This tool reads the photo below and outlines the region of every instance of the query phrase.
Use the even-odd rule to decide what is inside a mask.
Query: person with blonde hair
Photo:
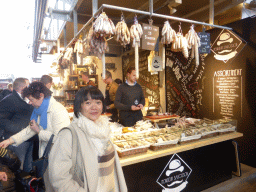
[[[0,94],[0,101],[4,98],[9,95],[13,92],[13,85],[14,84],[10,83],[7,85],[7,89],[4,89]]]

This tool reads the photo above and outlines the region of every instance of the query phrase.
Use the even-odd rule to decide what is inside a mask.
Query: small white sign
[[[159,56],[155,56],[152,60],[151,64],[150,65],[150,71],[152,72],[156,72],[164,70],[162,68],[162,58]]]

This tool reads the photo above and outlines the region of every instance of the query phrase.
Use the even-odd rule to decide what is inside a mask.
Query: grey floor
[[[204,192],[256,192],[256,168],[251,167],[243,164],[241,164],[241,171],[242,173],[241,177],[233,176],[232,175],[232,179],[229,180],[219,184],[215,186],[208,189],[201,191]]]

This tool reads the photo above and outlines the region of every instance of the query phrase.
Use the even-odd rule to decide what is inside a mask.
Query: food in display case
[[[155,150],[159,150],[177,146],[178,145],[196,141],[201,139],[205,139],[211,137],[217,136],[220,134],[228,133],[236,131],[236,120],[212,120],[204,119],[184,118],[185,117],[177,119],[175,125],[169,127],[167,123],[164,128],[158,128],[154,127],[152,123],[148,120],[144,121],[138,121],[134,127],[124,127],[116,122],[114,132],[112,129],[112,140],[120,157],[137,154],[147,152],[148,149],[155,151]]]
[[[116,147],[117,152],[120,157],[137,154],[138,153],[142,153],[147,151],[150,145],[150,143],[144,139],[142,134],[132,133],[128,133],[130,134],[123,134],[112,137],[112,140],[114,144]]]
[[[205,127],[201,128],[201,139],[209,138],[210,137],[217,136],[219,133],[217,128],[213,126],[207,126],[209,127]]]
[[[186,129],[188,130],[184,130],[182,134],[181,133],[180,143],[186,143],[198,140],[202,137],[201,136],[199,129]]]
[[[138,131],[142,131],[152,129],[155,127],[153,125],[150,121],[146,120],[147,121],[140,120],[139,122],[138,120],[134,126],[134,128]]]
[[[171,147],[176,146],[176,145],[178,142],[179,141],[181,132],[175,132],[167,133],[170,131],[164,132],[166,131],[162,130],[162,133],[153,137],[154,139],[152,143],[151,141],[150,149],[153,150],[157,150]]]

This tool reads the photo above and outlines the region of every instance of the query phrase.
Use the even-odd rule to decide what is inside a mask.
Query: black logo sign
[[[225,63],[229,60],[234,59],[237,54],[238,56],[238,54],[244,46],[241,46],[242,42],[242,40],[237,36],[235,34],[228,30],[223,29],[213,44],[211,48],[211,49],[214,54],[215,59],[222,61]]]
[[[192,171],[192,169],[176,154],[174,154],[160,175],[156,182],[161,186],[164,188],[163,191],[164,192],[171,191],[175,190],[175,192],[179,192],[183,190],[187,186],[188,182],[187,180],[190,175]]]

